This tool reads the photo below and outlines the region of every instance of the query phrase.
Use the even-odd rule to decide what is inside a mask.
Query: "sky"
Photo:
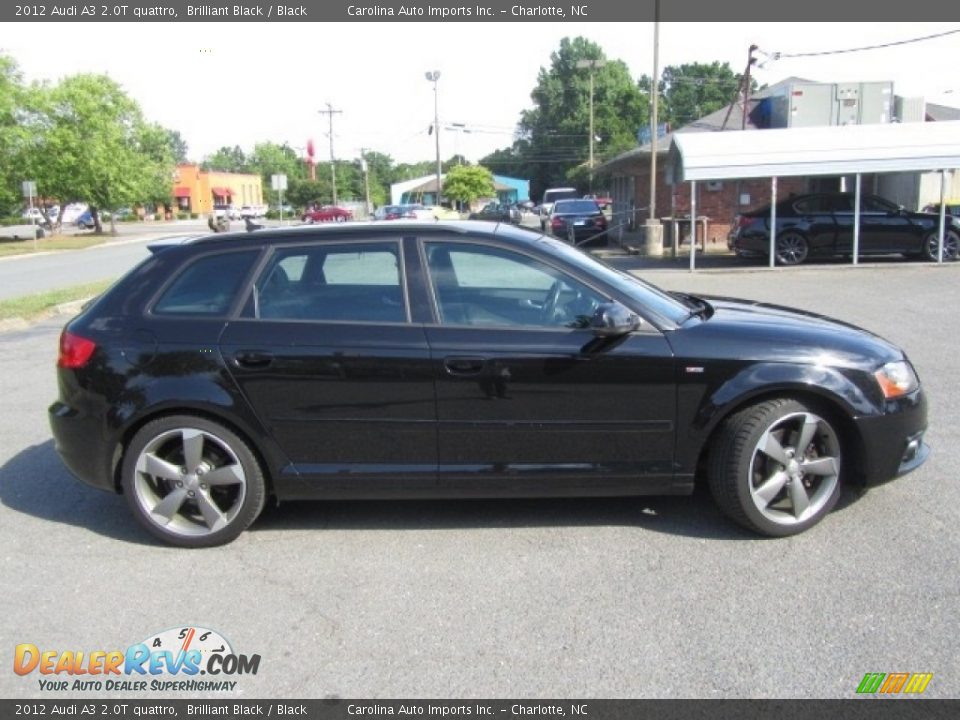
[[[426,133],[433,120],[433,86],[424,73],[438,69],[440,127],[462,122],[470,132],[441,131],[441,156],[445,159],[458,152],[473,161],[512,142],[512,134],[522,110],[529,107],[540,67],[546,67],[563,37],[581,35],[600,44],[608,58],[624,60],[635,78],[653,71],[653,23],[347,23],[159,23],[25,23],[0,38],[0,51],[13,56],[28,80],[54,80],[80,72],[104,73],[118,81],[142,108],[147,119],[179,131],[188,143],[190,159],[199,160],[226,144],[250,151],[258,141],[286,142],[302,154],[309,138],[315,143],[318,160],[329,159],[327,103],[343,113],[333,116],[334,153],[338,159],[357,158],[362,147],[387,153],[400,163],[434,159],[434,138]],[[819,52],[895,42],[956,29],[941,23],[661,23],[660,67],[692,62],[726,61],[737,72],[744,70],[749,44],[759,45],[761,61],[769,54]],[[753,72],[759,83],[771,84],[789,75],[820,81],[893,81],[895,94],[925,97],[926,101],[960,107],[960,78],[954,68],[960,53],[960,33],[936,39],[884,49],[814,57],[771,60]]]

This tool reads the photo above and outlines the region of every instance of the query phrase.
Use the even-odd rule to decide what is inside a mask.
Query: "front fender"
[[[681,472],[693,472],[697,460],[717,426],[734,412],[764,398],[783,396],[816,397],[847,419],[882,414],[882,407],[860,385],[857,371],[805,364],[766,362],[748,364],[733,375],[714,386],[702,387],[698,398],[691,385],[681,386],[681,396],[678,406],[678,428],[689,428],[678,436],[677,459],[685,466],[677,469]]]

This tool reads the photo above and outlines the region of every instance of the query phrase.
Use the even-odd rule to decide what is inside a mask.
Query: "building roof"
[[[925,107],[926,117],[927,121],[936,121],[938,122],[960,120],[960,108],[956,108],[932,103],[926,103]]]
[[[778,94],[787,87],[794,84],[815,82],[805,79],[791,76],[758,91],[748,99],[746,127],[742,127],[742,106],[736,105],[731,109],[730,104],[659,138],[657,142],[657,156],[668,153],[674,135],[682,133],[724,132],[759,129],[751,120],[751,113],[761,101],[771,96]],[[597,172],[610,172],[643,157],[649,158],[652,146],[648,143],[616,156],[597,167]]]
[[[772,129],[757,133],[734,132],[676,134],[672,139],[670,149],[675,178],[680,181],[802,176],[831,176],[858,173],[874,173],[934,170],[960,168],[960,120],[931,123],[900,123]]]

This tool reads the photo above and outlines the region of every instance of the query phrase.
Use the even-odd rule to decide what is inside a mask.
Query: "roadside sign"
[[[32,197],[36,195],[36,181],[22,181],[22,195],[25,197]]]
[[[287,189],[287,176],[284,174],[273,174],[271,177],[271,188],[276,191],[281,191]]]

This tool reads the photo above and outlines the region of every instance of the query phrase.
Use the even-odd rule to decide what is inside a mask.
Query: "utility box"
[[[858,124],[878,124],[891,122],[893,118],[893,84],[888,82],[846,83],[808,83],[798,82],[787,85],[780,94],[771,99],[771,127],[777,128],[798,127],[815,127]]]

